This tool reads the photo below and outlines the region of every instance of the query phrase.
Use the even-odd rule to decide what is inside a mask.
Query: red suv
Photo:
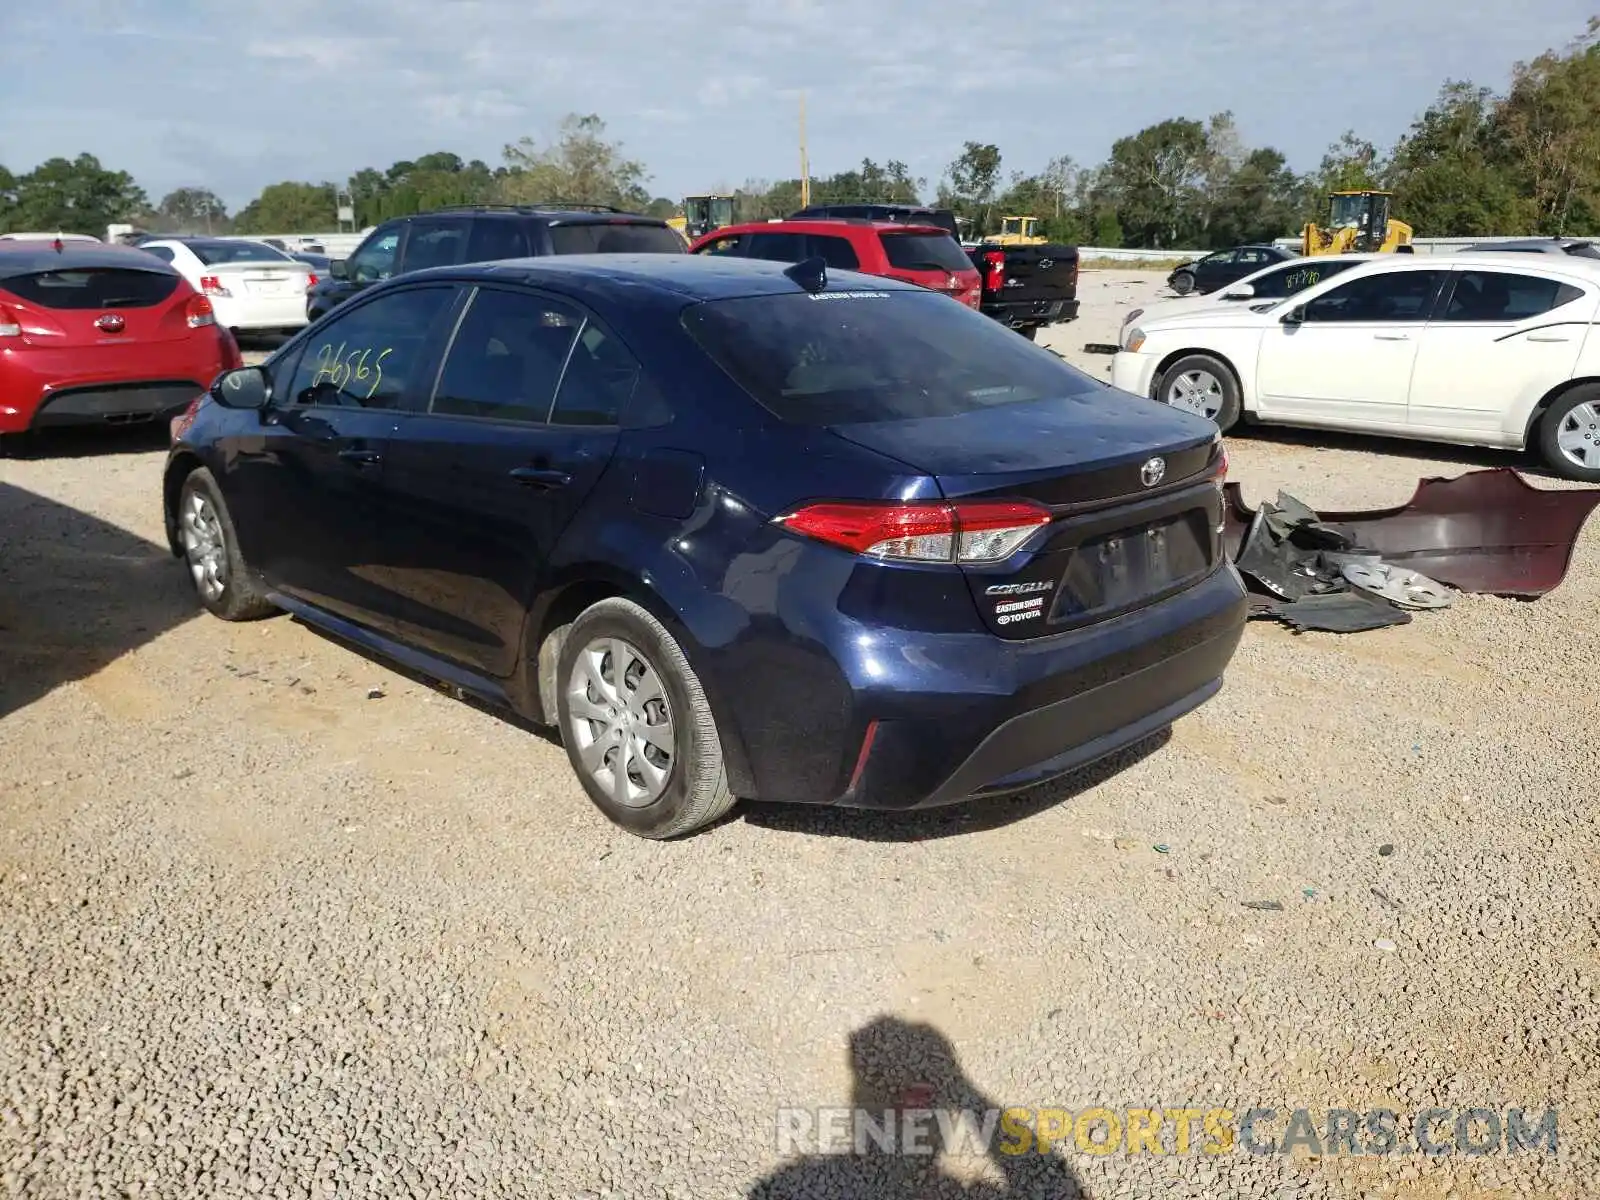
[[[691,246],[692,253],[797,262],[820,256],[832,268],[893,278],[944,293],[977,310],[981,301],[981,273],[950,234],[939,227],[857,219],[801,219],[727,226],[700,237]]]

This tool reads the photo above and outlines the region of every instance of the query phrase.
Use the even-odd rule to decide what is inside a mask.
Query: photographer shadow
[[[946,1145],[943,1134],[964,1117],[974,1129],[1003,1108],[981,1092],[963,1073],[951,1042],[933,1027],[884,1016],[852,1033],[849,1048],[853,1078],[851,1108],[883,1126],[885,1112],[893,1112],[896,1135],[892,1149],[871,1138],[857,1139],[851,1153],[813,1153],[782,1167],[753,1186],[747,1200],[792,1200],[823,1196],[836,1200],[1091,1200],[1075,1171],[1055,1154],[1003,1152],[999,1124],[983,1149],[988,1164],[987,1179],[962,1179],[948,1169],[956,1165],[955,1155],[973,1154],[973,1146]],[[922,1122],[921,1152],[907,1153],[899,1122],[903,1113],[930,1109],[934,1114]],[[952,1156],[941,1161],[941,1150]]]

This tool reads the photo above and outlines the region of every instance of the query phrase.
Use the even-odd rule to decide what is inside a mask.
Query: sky
[[[0,0],[0,162],[19,175],[46,158],[88,152],[133,175],[155,201],[176,186],[209,186],[235,211],[272,181],[343,181],[356,170],[443,149],[498,165],[502,146],[525,135],[547,142],[567,112],[595,113],[649,172],[652,192],[670,197],[798,174],[798,106],[805,92],[812,177],[897,158],[933,185],[967,139],[999,145],[1005,170],[1035,171],[1063,153],[1087,166],[1103,161],[1115,139],[1166,118],[1232,110],[1246,145],[1274,145],[1307,170],[1347,127],[1386,147],[1453,77],[1503,88],[1514,62],[1566,44],[1600,8],[1596,0],[1536,0],[1468,6],[1437,0],[1350,0],[1309,10],[1266,0],[1086,0],[982,4],[958,0],[371,0]]]

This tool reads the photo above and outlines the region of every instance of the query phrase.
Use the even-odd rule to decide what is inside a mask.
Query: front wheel
[[[732,805],[717,728],[700,683],[673,635],[642,606],[621,597],[596,602],[575,620],[566,633],[557,668],[557,715],[568,758],[593,803],[615,824],[643,838],[666,839],[703,827],[723,815]]]
[[[1196,284],[1195,278],[1191,273],[1181,272],[1174,275],[1169,282],[1172,289],[1178,296],[1186,296],[1194,291]]]
[[[1216,423],[1220,431],[1226,431],[1236,424],[1243,409],[1239,387],[1232,372],[1225,363],[1209,355],[1193,354],[1181,358],[1165,370],[1157,381],[1155,397],[1174,408],[1208,418]]]
[[[1600,385],[1586,384],[1573,389],[1554,403],[1542,419],[1539,429],[1539,447],[1543,458],[1553,471],[1567,479],[1600,484]]]
[[[232,519],[213,475],[206,468],[196,469],[184,480],[178,500],[178,534],[185,562],[199,601],[210,613],[230,622],[263,618],[276,612],[254,571],[246,564],[240,552]]]

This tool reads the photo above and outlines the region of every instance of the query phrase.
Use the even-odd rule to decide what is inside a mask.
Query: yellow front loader
[[[1325,227],[1310,222],[1303,229],[1301,253],[1305,256],[1324,256],[1351,253],[1385,253],[1410,252],[1414,230],[1411,226],[1389,216],[1391,192],[1362,190],[1333,192],[1329,196],[1329,217]]]
[[[1002,218],[1001,230],[999,234],[983,239],[985,243],[1003,245],[1037,245],[1046,243],[1048,239],[1035,233],[1038,218],[1031,216],[1007,216]]]

